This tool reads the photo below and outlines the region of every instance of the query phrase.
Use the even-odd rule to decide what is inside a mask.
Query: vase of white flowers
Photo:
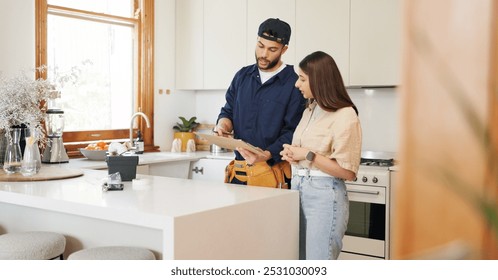
[[[54,91],[54,85],[45,79],[38,79],[30,78],[23,70],[19,74],[11,77],[5,77],[0,72],[0,138],[4,138],[0,143],[0,165],[2,165],[4,159],[5,149],[12,139],[12,129],[25,126],[29,126],[41,133],[38,133],[41,141],[44,134],[42,123],[45,117],[45,109],[42,105],[44,101],[50,99]],[[44,71],[44,68],[39,68],[34,71]]]
[[[50,69],[46,66],[42,66],[31,71],[34,77],[29,77],[25,71],[20,71],[19,74],[11,77],[5,77],[0,72],[0,167],[2,166],[6,144],[10,136],[10,132],[12,128],[30,128],[37,137],[31,141],[38,141],[43,148],[46,141],[45,136],[45,131],[42,123],[46,116],[47,102],[60,96],[60,91],[68,84],[76,84],[80,75],[82,70],[78,66],[74,66],[66,72],[61,72],[57,69]],[[44,79],[34,79],[36,73],[50,72],[52,77],[50,80]],[[87,60],[82,62],[83,66],[93,63]],[[25,140],[21,135],[21,141]]]

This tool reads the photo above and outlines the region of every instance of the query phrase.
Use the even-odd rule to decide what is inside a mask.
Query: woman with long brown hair
[[[345,180],[354,180],[360,164],[362,133],[357,108],[351,100],[346,90],[339,70],[333,58],[324,52],[318,51],[307,56],[299,63],[298,78],[295,85],[308,101],[308,106],[303,114],[302,118],[294,133],[292,144],[284,144],[284,148],[281,153],[282,159],[290,162],[293,166],[292,189],[299,190],[301,202],[300,229],[300,259],[337,259],[342,248],[342,239],[346,231],[349,215],[349,202],[346,191]]]

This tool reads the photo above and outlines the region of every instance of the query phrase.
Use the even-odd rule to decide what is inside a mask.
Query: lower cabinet
[[[230,163],[231,159],[221,159],[203,158],[196,161],[183,160],[181,161],[175,161],[137,165],[137,174],[151,175],[177,178],[221,182],[224,181],[225,167]]]
[[[222,182],[224,181],[225,171],[225,167],[230,163],[231,159],[199,159],[201,160],[191,162],[189,176],[190,179],[197,180],[211,181]]]
[[[136,171],[137,174],[149,175],[149,165],[138,165]]]
[[[137,166],[137,174],[141,174],[148,175],[168,177],[185,179],[189,178],[189,171],[191,162],[186,160],[184,161],[175,161],[158,163],[150,164],[145,164]]]

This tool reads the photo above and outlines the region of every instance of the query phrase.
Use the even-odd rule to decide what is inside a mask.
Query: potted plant
[[[174,133],[174,139],[180,139],[182,144],[181,147],[181,151],[185,153],[187,145],[188,140],[192,139],[195,140],[195,135],[192,131],[200,124],[196,122],[197,117],[191,117],[188,121],[185,117],[179,116],[181,123],[179,122],[172,128],[178,131]]]

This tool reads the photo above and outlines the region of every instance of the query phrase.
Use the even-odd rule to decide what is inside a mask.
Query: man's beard
[[[279,63],[281,56],[280,54],[276,59],[269,61],[269,62],[267,66],[263,68],[264,67],[260,67],[258,58],[256,54],[255,55],[256,63],[259,69],[264,70],[272,69],[274,67]],[[265,59],[263,60],[267,61],[269,60]]]

